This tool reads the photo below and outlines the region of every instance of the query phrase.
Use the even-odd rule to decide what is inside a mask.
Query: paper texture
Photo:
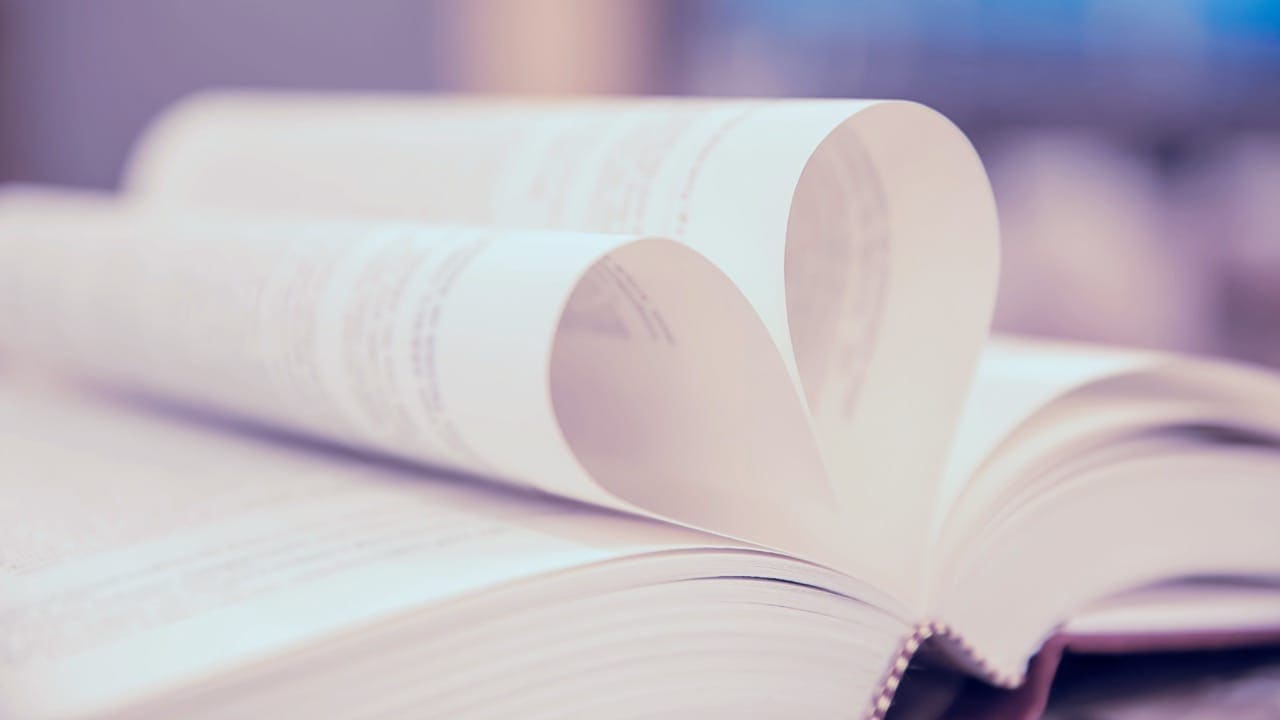
[[[715,545],[711,538],[674,527],[494,488],[260,433],[245,425],[224,426],[219,433],[186,413],[100,399],[93,403],[72,392],[29,388],[9,375],[0,389],[0,455],[5,459],[5,491],[0,503],[0,716],[51,717],[132,699],[199,678],[230,663],[243,664],[318,640],[331,632],[426,607],[493,585],[659,549]]]
[[[330,216],[381,217],[664,236],[689,244],[726,272],[758,312],[808,409],[850,559],[843,566],[917,603],[931,501],[994,297],[997,243],[995,212],[981,164],[964,137],[938,114],[915,104],[889,102],[632,99],[516,101],[379,97],[265,96],[246,94],[197,98],[158,123],[139,152],[130,175],[132,193],[150,207],[180,212],[194,208]]]
[[[583,234],[318,221],[246,220],[190,216],[157,218],[123,210],[67,209],[54,220],[26,217],[11,205],[3,231],[5,309],[0,326],[13,346],[80,374],[155,397],[378,453],[627,510],[642,511],[839,565],[848,557],[837,537],[838,515],[803,409],[769,336],[737,289],[703,258],[671,241]]]
[[[874,595],[831,570],[671,525],[355,453],[178,408],[26,378],[17,366],[0,373],[0,447],[7,493],[0,497],[0,715],[6,718],[364,716],[371,712],[552,717],[605,710],[626,692],[630,705],[660,714],[706,702],[709,678],[716,678],[715,699],[728,707],[793,707],[798,693],[815,715],[855,704],[870,693],[903,622],[860,600]]]

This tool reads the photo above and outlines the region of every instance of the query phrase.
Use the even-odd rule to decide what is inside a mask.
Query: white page
[[[1012,678],[1041,641],[1088,604],[1103,604],[1113,593],[1189,576],[1274,577],[1279,537],[1270,513],[1275,449],[1258,440],[1280,436],[1280,384],[1272,373],[1238,364],[1149,352],[1015,338],[998,338],[985,351],[939,506],[931,573],[931,615],[960,633],[991,666]]]
[[[1153,354],[1069,343],[1013,337],[992,337],[983,351],[937,500],[934,528],[939,528],[945,517],[982,463],[992,457],[1000,443],[1057,399],[1083,386],[1110,376],[1133,371],[1153,362]]]
[[[1151,435],[1142,448],[1139,441],[1114,445],[1110,458],[1050,476],[1045,488],[1003,508],[1000,518],[950,556],[939,577],[937,619],[955,629],[998,676],[1016,679],[1043,640],[1078,612],[1116,594],[1158,583],[1193,577],[1251,578],[1272,581],[1280,575],[1280,534],[1272,511],[1280,499],[1275,483],[1275,450],[1269,447],[1188,442],[1186,438]]]
[[[1064,628],[1064,633],[1096,637],[1114,636],[1121,637],[1147,636],[1154,638],[1164,635],[1201,633],[1210,638],[1213,633],[1256,634],[1273,637],[1276,628],[1280,628],[1280,586],[1275,583],[1194,579],[1146,587],[1105,599],[1082,610],[1070,619]]]
[[[29,213],[16,197],[0,207],[0,334],[14,351],[129,390],[366,450],[711,529],[851,570],[851,559],[838,535],[840,516],[802,405],[767,332],[738,290],[701,256],[671,241],[600,235],[336,221],[145,216],[125,209],[69,202],[52,216],[44,199]]]
[[[951,124],[927,108],[908,103],[849,101],[781,101],[625,100],[533,101],[230,95],[197,100],[172,114],[147,136],[130,175],[133,194],[151,205],[417,219],[661,235],[676,238],[705,254],[736,282],[759,313],[807,401],[857,571],[908,598],[916,596],[934,489],[994,298],[997,243],[995,213],[985,176],[971,147]]]
[[[1007,468],[998,473],[989,472],[996,462],[1021,466],[1031,460],[1047,460],[1067,446],[1082,454],[1135,432],[1186,425],[1213,425],[1262,432],[1275,428],[1279,417],[1271,409],[1277,396],[1276,380],[1266,372],[1219,360],[1189,358],[1156,352],[1031,338],[994,336],[985,348],[939,495],[935,516],[935,532],[941,532],[945,523],[955,523],[961,514],[971,519],[982,514],[988,501],[1020,479]]]
[[[708,535],[528,494],[513,493],[463,480],[264,437],[245,426],[220,434],[201,424],[121,402],[19,380],[0,374],[0,717],[53,716],[119,704],[360,626],[513,580],[652,551],[728,544]]]

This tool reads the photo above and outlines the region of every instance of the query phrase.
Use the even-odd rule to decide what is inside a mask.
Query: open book
[[[883,716],[913,658],[984,680],[1006,713],[1034,714],[1060,651],[1266,641],[1280,634],[1280,381],[1259,369],[1156,355],[987,338],[999,255],[995,208],[979,158],[956,127],[926,107],[903,102],[638,100],[528,101],[225,94],[193,99],[167,114],[142,139],[120,198],[12,189],[0,203],[0,717],[418,717]]]

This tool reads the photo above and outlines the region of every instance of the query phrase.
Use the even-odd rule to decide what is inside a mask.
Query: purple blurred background
[[[0,181],[58,182],[95,187],[114,187],[130,145],[153,114],[190,90],[218,86],[507,92],[575,92],[903,97],[925,101],[953,117],[973,138],[990,169],[1002,216],[1006,259],[998,315],[999,328],[1077,338],[1225,354],[1280,365],[1280,3],[1243,0],[1050,1],[934,0],[926,2],[766,2],[762,0],[531,0],[304,2],[300,0],[193,2],[154,0],[0,0]]]

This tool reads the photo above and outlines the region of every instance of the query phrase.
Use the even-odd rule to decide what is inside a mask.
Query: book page
[[[1026,660],[1056,628],[1124,593],[1155,584],[1190,578],[1274,583],[1280,564],[1280,536],[1274,520],[1276,451],[1280,430],[1280,385],[1273,373],[1233,363],[1066,343],[1001,337],[987,348],[942,495],[931,565],[931,614],[978,652],[980,670],[1015,682]],[[1188,623],[1181,634],[1213,629]],[[1141,622],[1128,630],[1142,632]]]
[[[686,243],[708,257],[737,284],[763,321],[809,412],[853,570],[907,597],[919,596],[921,564],[937,481],[994,299],[997,239],[994,207],[980,161],[961,133],[941,116],[919,105],[891,102],[631,99],[516,101],[232,94],[195,99],[164,118],[143,142],[129,177],[133,197],[155,208],[203,208],[332,216],[386,217],[665,236]]]
[[[987,505],[1012,484],[1025,479],[1012,469],[1061,457],[1064,446],[1077,455],[1129,439],[1136,433],[1183,426],[1219,424],[1223,428],[1250,428],[1253,433],[1275,425],[1275,415],[1268,415],[1268,399],[1276,383],[1264,372],[1220,361],[1182,357],[1147,350],[1125,349],[1032,338],[996,336],[985,347],[937,501],[934,532],[941,533],[945,524],[981,523]]]
[[[995,336],[989,341],[983,351],[940,490],[934,515],[937,530],[983,462],[992,458],[1001,443],[1054,401],[1087,384],[1152,364],[1153,354],[1034,339]]]
[[[213,433],[205,422],[114,398],[15,377],[13,364],[0,374],[0,457],[4,492],[0,493],[0,717],[61,717],[110,708],[354,628],[520,579],[654,551],[733,545],[712,536],[529,493],[520,493],[268,434],[239,423]]]
[[[564,232],[197,215],[157,216],[119,207],[69,202],[51,215],[47,198],[30,208],[16,196],[0,206],[0,338],[14,352],[136,394],[374,453],[663,518],[847,568],[833,496],[803,405],[764,326],[732,283],[694,251],[670,241]]]

